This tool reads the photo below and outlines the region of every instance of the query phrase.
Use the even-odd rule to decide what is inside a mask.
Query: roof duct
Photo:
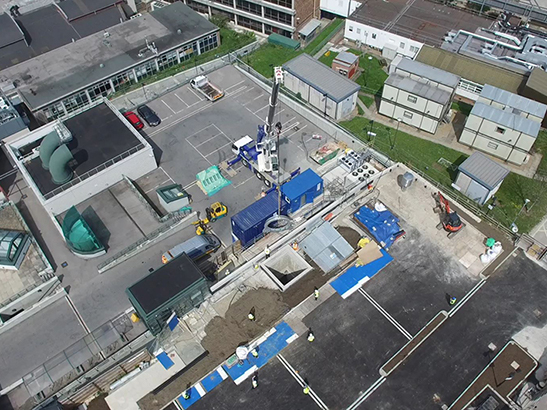
[[[73,176],[73,172],[68,165],[69,161],[73,160],[73,156],[68,148],[64,143],[55,150],[51,156],[49,163],[52,180],[56,185],[61,185],[71,180]]]
[[[53,153],[61,144],[61,140],[58,134],[54,131],[48,133],[42,141],[40,145],[39,153],[42,164],[42,166],[45,170],[49,170],[49,164],[51,157]]]

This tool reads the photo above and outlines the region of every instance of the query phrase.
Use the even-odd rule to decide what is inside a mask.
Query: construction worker
[[[307,384],[305,385],[304,385],[303,389],[303,393],[307,395],[310,393],[310,388]]]
[[[182,395],[185,400],[186,400],[190,399],[190,395],[188,390],[185,390]]]
[[[257,349],[255,348],[256,349],[252,349],[250,353],[251,353],[251,354],[254,358],[258,358],[259,356]]]
[[[316,286],[314,289],[314,299],[317,301],[319,297],[319,290]]]
[[[457,300],[457,298],[453,296],[451,298],[450,296],[449,304],[452,306],[456,304]]]
[[[255,313],[255,308],[253,307],[249,313],[248,315],[248,319],[251,321],[255,321],[256,320]]]
[[[270,250],[268,245],[267,244],[264,250],[264,254],[265,252],[266,259],[270,257]]]
[[[315,337],[311,329],[309,329],[307,339],[310,343],[314,341],[315,339]]]
[[[258,384],[257,375],[253,375],[252,380],[252,389],[256,389],[258,386]]]

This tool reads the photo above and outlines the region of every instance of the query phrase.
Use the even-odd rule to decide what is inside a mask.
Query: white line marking
[[[298,121],[296,122],[285,126],[285,129],[280,133],[280,137],[281,136],[285,133],[291,130],[296,126],[298,126],[300,124]]]
[[[265,122],[265,119],[260,117],[261,116],[258,116],[255,112],[251,111],[248,107],[245,107],[248,111],[256,117],[262,122]]]
[[[211,165],[214,165],[196,148],[188,139],[187,137],[186,140],[195,150],[197,152]]]
[[[211,137],[197,145],[196,144],[196,148],[201,146],[202,145],[219,136],[224,135],[221,133],[217,134],[216,134],[212,137]]]
[[[222,146],[218,148],[214,151],[204,156],[207,157],[211,155],[216,153],[225,147],[232,144],[232,142],[230,141],[226,144],[225,144]]]
[[[204,388],[202,387],[200,383],[196,383],[194,386],[196,390],[201,397],[205,396],[206,392]]]
[[[192,182],[191,183],[184,187],[182,187],[186,190],[187,190],[197,184],[197,180]]]
[[[302,378],[282,355],[278,353],[277,357],[280,362],[289,372],[302,388],[306,385],[306,384]],[[315,401],[319,408],[324,410],[328,410],[328,407],[320,398],[310,386],[308,386],[310,389],[309,396]]]
[[[214,124],[211,124],[203,128],[191,135],[185,138],[191,138],[195,136],[208,128],[214,126]]]
[[[463,305],[469,301],[472,296],[486,283],[487,277],[485,277],[479,282],[457,303],[455,307],[451,309],[448,315],[448,317],[452,317]]]
[[[225,89],[225,93],[226,92],[230,89],[235,87],[245,82],[245,80],[243,80]]]
[[[157,167],[160,168],[170,180],[174,183],[175,183],[175,182],[171,176],[162,168],[162,166]]]
[[[167,108],[173,112],[173,114],[174,114],[178,113],[172,109],[164,100],[161,100],[161,101]]]
[[[234,188],[237,188],[241,186],[247,182],[252,179],[256,179],[256,176],[252,175],[254,176],[252,176],[248,178],[244,181],[239,184],[234,186]]]
[[[203,101],[203,99],[196,93],[190,88],[189,87],[189,91],[193,93],[191,94],[193,94],[201,101]]]
[[[228,374],[226,372],[222,367],[223,366],[219,366],[217,369],[217,371],[223,380],[227,379],[228,378]]]
[[[372,385],[353,403],[346,409],[349,410],[353,410],[357,408],[359,406],[377,389],[386,381],[386,377],[381,377]]]
[[[213,104],[211,103],[208,104],[203,106],[190,113],[185,116],[181,117],[166,125],[164,127],[158,128],[153,132],[149,134],[147,134],[150,138],[159,133],[179,123],[208,108]]]
[[[154,190],[158,187],[171,180],[170,178],[169,178],[165,180],[159,184],[152,188],[146,191],[145,190],[145,194]]]
[[[305,125],[301,128],[299,128],[299,129],[288,136],[285,138],[289,139],[296,134],[301,131],[308,126],[306,125]]]
[[[412,341],[412,335],[387,312],[381,305],[370,296],[367,292],[361,288],[358,291],[384,316],[407,338]]]
[[[255,111],[252,113],[256,115],[259,111],[260,111],[270,106],[269,105],[268,103],[266,106],[265,104],[265,106],[261,108],[256,111]]]
[[[252,103],[256,100],[262,97],[264,94],[261,93],[259,96],[250,101],[245,104],[242,105],[245,106],[246,106]]]
[[[236,93],[237,94],[242,91],[246,89],[247,87],[248,86],[244,86],[232,92],[228,93],[226,93],[226,97],[227,96],[233,97]]]
[[[183,103],[188,107],[190,106],[177,94],[175,93],[173,94]]]

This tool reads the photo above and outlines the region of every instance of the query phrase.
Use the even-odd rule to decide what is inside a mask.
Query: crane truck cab
[[[246,146],[246,150],[249,150],[253,145],[254,147],[254,139],[247,135],[232,143],[232,151],[235,155],[239,155],[243,152],[242,148]]]

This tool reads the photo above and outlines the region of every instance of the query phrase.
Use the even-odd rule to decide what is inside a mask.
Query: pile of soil
[[[357,249],[359,240],[360,240],[362,236],[359,232],[352,228],[344,226],[338,226],[336,229],[341,236],[355,249]]]

